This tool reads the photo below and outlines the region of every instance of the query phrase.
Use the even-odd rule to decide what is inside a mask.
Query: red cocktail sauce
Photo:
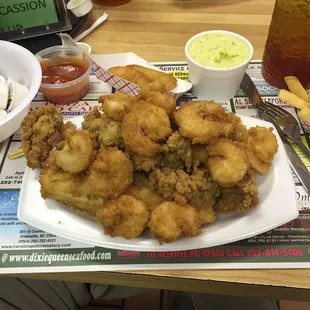
[[[54,103],[62,104],[75,102],[82,98],[87,94],[89,86],[89,75],[85,74],[89,69],[89,63],[86,58],[66,57],[60,57],[52,60],[44,60],[40,62],[42,70],[42,83],[40,89],[47,100]]]

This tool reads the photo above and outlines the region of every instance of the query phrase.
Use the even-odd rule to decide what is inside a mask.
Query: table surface
[[[108,20],[83,40],[92,46],[93,53],[108,53],[133,52],[149,61],[185,61],[184,46],[186,42],[192,35],[206,30],[219,29],[237,32],[249,39],[253,44],[255,52],[254,59],[261,59],[275,0],[134,0],[124,5],[113,7],[95,5],[83,28],[88,28],[105,10],[109,15]],[[115,272],[50,273],[45,274],[19,275],[23,277],[29,277],[43,279],[55,279],[67,281],[78,281],[157,288],[246,296],[268,297],[278,299],[310,301],[310,270],[281,270],[175,270],[153,271]]]

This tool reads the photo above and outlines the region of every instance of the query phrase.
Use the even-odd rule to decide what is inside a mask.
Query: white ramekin
[[[70,0],[67,5],[67,9],[71,10],[73,14],[77,17],[80,17],[88,14],[91,10],[93,6],[91,0]]]
[[[190,80],[193,85],[192,93],[199,99],[204,100],[213,100],[216,102],[223,103],[235,96],[238,91],[240,85],[245,72],[251,59],[252,59],[254,50],[252,44],[245,38],[238,34],[232,32],[220,30],[212,30],[199,33],[190,38],[185,45],[185,53],[187,60]],[[192,59],[188,52],[188,48],[191,42],[195,39],[211,33],[218,33],[232,35],[240,39],[246,43],[250,50],[250,55],[246,61],[237,66],[229,68],[213,68],[202,65]]]

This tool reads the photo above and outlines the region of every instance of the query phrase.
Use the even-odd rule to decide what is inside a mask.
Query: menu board
[[[0,0],[0,39],[12,41],[46,34],[68,30],[72,28],[71,22],[67,12],[65,0]]]
[[[58,18],[54,1],[48,0],[25,0],[19,1],[13,0],[2,0],[0,7],[0,32],[4,32],[22,29],[23,28],[28,28],[36,26],[46,25],[58,22]]]

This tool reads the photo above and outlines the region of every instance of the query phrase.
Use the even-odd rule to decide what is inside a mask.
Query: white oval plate
[[[275,157],[269,173],[265,176],[257,176],[257,180],[260,197],[260,202],[257,207],[241,215],[231,213],[227,215],[219,215],[215,223],[202,227],[200,235],[194,238],[183,238],[173,243],[160,245],[158,241],[153,238],[149,230],[139,237],[129,240],[119,237],[112,238],[104,234],[102,226],[91,216],[51,199],[44,200],[40,195],[39,170],[26,169],[20,194],[18,209],[18,219],[28,224],[43,230],[65,238],[101,247],[124,250],[141,251],[167,251],[188,250],[215,246],[230,243],[257,235],[282,225],[296,218],[298,214],[296,195],[292,174],[287,160],[287,156],[282,141],[274,128],[279,144],[279,151]],[[248,128],[258,125],[268,127],[274,127],[271,123],[252,118],[241,116],[242,121]],[[69,120],[80,126],[83,119],[79,117]]]

